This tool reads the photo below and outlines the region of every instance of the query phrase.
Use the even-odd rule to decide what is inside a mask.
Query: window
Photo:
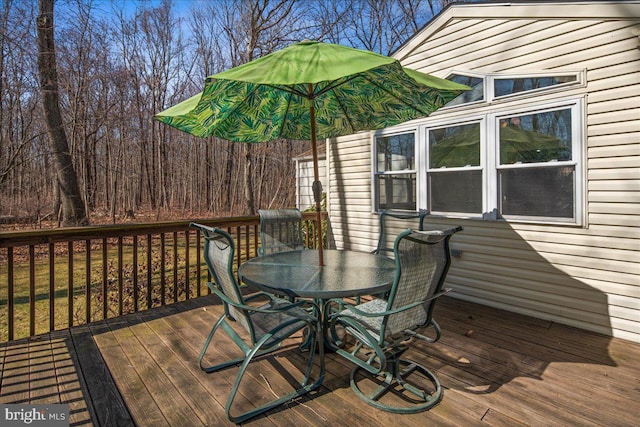
[[[512,76],[498,75],[481,77],[456,74],[449,79],[472,86],[472,90],[456,102],[465,108],[451,109],[425,119],[423,124],[410,132],[378,135],[374,140],[375,160],[373,197],[374,209],[426,209],[430,215],[461,218],[496,219],[524,222],[582,224],[584,192],[583,161],[585,150],[583,139],[583,98],[569,97],[562,90],[579,88],[576,84],[584,80],[581,72],[556,75]],[[518,95],[531,91],[526,97]]]
[[[577,76],[574,74],[570,75],[550,76],[514,78],[508,78],[496,77],[494,80],[494,97],[500,97],[543,88],[569,83],[577,82]]]
[[[582,80],[581,73],[546,74],[517,76],[509,76],[498,74],[474,75],[455,72],[447,77],[446,79],[469,86],[473,89],[460,95],[448,103],[446,107],[450,107],[477,102],[491,102],[496,98],[502,98],[519,95],[526,92],[537,91],[548,91],[552,89],[564,89],[568,86],[580,84]],[[484,88],[486,83],[487,89]]]
[[[574,159],[574,122],[579,116],[573,106],[564,108],[496,118],[499,122],[498,143],[499,156],[498,171],[498,214],[502,217],[538,217],[552,219],[575,219],[576,181],[576,167],[577,163]]]
[[[428,167],[427,171],[429,207],[432,212],[481,213],[482,207],[481,135],[480,123],[470,123],[431,129],[427,131],[428,147]]]
[[[415,145],[416,143],[415,132],[376,137],[376,149],[375,192],[376,206],[380,209],[417,210],[416,199]]]
[[[471,90],[463,93],[448,103],[447,106],[452,106],[470,103],[484,100],[484,80],[482,77],[470,76],[459,74],[452,74],[447,79],[455,82],[466,85],[472,88]]]

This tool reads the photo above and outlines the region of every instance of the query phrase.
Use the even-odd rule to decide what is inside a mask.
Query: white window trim
[[[419,163],[423,161],[423,156],[420,150],[420,129],[416,126],[401,126],[379,130],[372,132],[371,141],[371,181],[372,185],[371,198],[371,205],[372,213],[377,213],[379,210],[377,205],[378,193],[379,190],[377,185],[376,176],[381,175],[415,174],[416,178],[416,212],[420,207],[420,194],[421,188],[425,186],[419,178],[419,171],[424,166]],[[376,140],[380,137],[387,137],[404,134],[414,133],[414,169],[410,170],[377,172],[377,166],[378,162],[377,157],[377,149]]]
[[[577,87],[582,87],[586,86],[584,76],[586,70],[570,70],[565,71],[560,71],[533,73],[512,74],[502,73],[491,73],[486,76],[487,84],[489,92],[487,98],[489,102],[495,102],[504,100],[509,101],[525,97],[535,96],[541,93],[546,94],[561,91],[565,91],[570,88]],[[573,75],[576,77],[576,81],[568,82],[550,86],[499,96],[495,97],[495,80],[507,79],[530,78],[538,78],[562,76]]]
[[[563,218],[520,216],[512,215],[503,215],[504,220],[540,224],[559,224],[581,226],[585,223],[586,208],[584,200],[585,182],[586,142],[585,145],[584,129],[586,125],[584,107],[584,97],[574,98],[576,97],[553,102],[549,102],[488,114],[489,131],[496,139],[493,143],[494,153],[487,158],[494,163],[491,165],[487,164],[487,182],[489,186],[493,184],[494,191],[490,199],[495,203],[494,207],[489,206],[490,210],[499,208],[498,193],[498,171],[504,169],[535,168],[546,167],[575,166],[574,193],[574,220]],[[513,165],[499,165],[499,148],[497,129],[502,118],[514,116],[561,110],[568,108],[572,110],[571,116],[577,120],[572,120],[572,160],[566,161],[539,163],[532,163]]]
[[[489,97],[489,92],[492,87],[489,82],[488,74],[475,72],[466,71],[452,70],[446,76],[450,76],[454,74],[471,77],[479,78],[483,80],[483,99],[466,103],[459,104],[450,106],[445,106],[435,111],[444,111],[458,109],[466,109],[480,106],[484,104],[488,104],[491,100]]]
[[[519,73],[485,73],[453,69],[446,74],[449,76],[455,74],[483,79],[484,100],[476,101],[443,108],[441,110],[457,109],[472,106],[476,107],[482,104],[490,104],[498,102],[508,102],[523,98],[528,98],[532,96],[552,94],[556,92],[562,92],[571,89],[582,88],[586,87],[586,69],[556,70],[550,71]],[[576,75],[576,81],[519,92],[496,97],[494,87],[495,80],[504,79],[537,78],[561,76]]]
[[[487,123],[486,114],[483,115],[475,115],[453,120],[442,120],[422,126],[421,129],[423,134],[419,144],[423,147],[421,153],[421,160],[424,164],[421,182],[424,190],[418,198],[419,204],[417,208],[427,210],[429,215],[440,217],[447,217],[469,219],[482,219],[486,210],[488,192],[486,174],[486,153],[486,138],[487,134],[486,129]],[[429,173],[435,173],[461,171],[471,171],[478,170],[482,171],[483,180],[482,191],[482,208],[483,212],[476,214],[471,213],[453,212],[433,211],[429,209],[428,178]],[[480,166],[474,166],[457,167],[445,168],[429,168],[427,161],[427,156],[430,155],[428,135],[430,130],[463,125],[474,124],[479,122],[480,128]]]

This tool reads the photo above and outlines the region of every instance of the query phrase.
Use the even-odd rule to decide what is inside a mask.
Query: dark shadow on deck
[[[454,288],[453,297],[461,299],[457,304],[453,298],[436,310],[448,317],[444,326],[443,341],[453,332],[465,338],[464,359],[473,358],[503,365],[498,376],[493,373],[474,372],[456,387],[472,393],[490,393],[519,377],[540,379],[550,363],[601,364],[607,366],[617,366],[609,351],[612,332],[607,295],[582,281],[576,279],[553,265],[505,221],[471,221],[426,217],[425,227],[462,225],[466,229],[451,238],[452,250],[461,255],[453,259],[446,286]],[[342,242],[341,248],[351,249],[356,239],[362,239],[363,229],[357,222],[349,229],[346,206],[354,203],[347,199],[349,169],[344,166],[350,163],[337,147],[340,142],[333,140],[330,145],[334,181],[339,183],[332,191],[338,201],[336,211],[340,217],[339,232]],[[518,311],[542,317],[547,320],[507,313],[520,323],[497,332],[489,324],[493,320],[482,311],[478,312],[476,305],[466,303],[462,300],[489,305],[503,310]],[[596,335],[567,325],[588,322],[604,335]],[[598,236],[582,236],[584,247],[598,247]],[[454,351],[448,359],[446,353],[441,356],[446,363],[465,365],[456,358],[458,353]],[[527,283],[526,272],[535,272],[537,280]],[[488,341],[487,345],[476,345],[479,334]],[[550,255],[562,257],[562,248],[557,248],[558,253]],[[473,360],[468,360],[467,369],[473,369]],[[372,215],[371,224],[377,223],[377,215]],[[505,348],[513,351],[500,352],[495,348]],[[514,341],[520,343],[519,347],[511,348]],[[546,250],[553,251],[557,249],[546,245]],[[590,337],[584,342],[580,341],[585,336]],[[563,227],[556,227],[562,233]],[[590,245],[587,239],[594,239]],[[534,289],[531,282],[537,283]]]

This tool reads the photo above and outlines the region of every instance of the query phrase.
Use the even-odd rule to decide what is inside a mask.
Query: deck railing
[[[210,278],[202,256],[201,232],[188,226],[191,221],[99,226],[0,233],[0,342],[17,339],[148,309],[203,295],[209,292],[206,283]],[[201,220],[196,222],[228,230],[236,242],[235,266],[255,256],[259,241],[259,216]],[[314,214],[305,213],[302,218],[307,247],[317,247]]]

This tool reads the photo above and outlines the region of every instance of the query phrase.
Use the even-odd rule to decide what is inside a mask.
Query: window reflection
[[[472,102],[481,101],[484,99],[484,79],[479,77],[461,75],[459,74],[454,74],[448,77],[448,80],[458,83],[466,85],[472,88],[472,89],[461,94],[446,105],[449,106],[459,105]]]
[[[379,209],[393,209],[416,210],[416,186],[415,159],[415,132],[401,134],[376,137],[376,154],[377,158],[375,175],[376,185],[376,204]]]
[[[561,110],[509,117],[500,120],[499,140],[500,146],[500,164],[536,163],[572,160],[571,109]]]
[[[496,78],[494,81],[494,96],[498,97],[533,90],[553,86],[577,81],[576,75],[566,75],[564,76],[529,77],[525,78]]]
[[[429,130],[429,143],[430,157],[429,162],[430,168],[455,167],[476,166],[480,165],[480,123],[467,124]]]
[[[415,137],[413,133],[403,134],[377,138],[377,157],[378,161],[377,168],[378,172],[389,171],[397,171],[410,169],[414,169],[415,159]]]

